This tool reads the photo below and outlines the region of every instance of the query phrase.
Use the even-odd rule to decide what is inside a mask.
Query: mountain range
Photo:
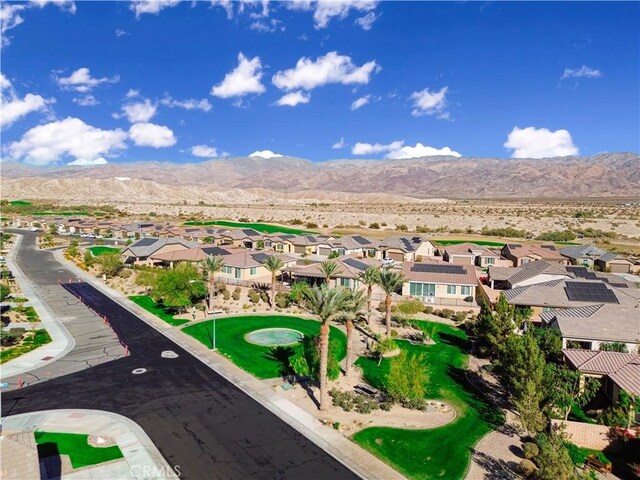
[[[131,202],[169,202],[204,198],[207,202],[244,201],[248,202],[278,198],[289,199],[384,202],[402,201],[406,196],[415,199],[444,198],[452,199],[630,197],[637,195],[640,182],[640,155],[632,153],[604,153],[592,156],[577,156],[537,159],[509,159],[466,157],[459,158],[442,156],[410,159],[364,160],[336,160],[317,162],[291,157],[270,158],[246,157],[215,159],[199,163],[144,162],[116,163],[87,167],[68,166],[56,167],[36,167],[14,162],[1,162],[2,198],[56,199],[83,198],[102,201],[124,197]]]

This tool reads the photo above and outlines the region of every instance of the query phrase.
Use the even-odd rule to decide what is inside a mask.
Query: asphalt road
[[[58,408],[96,409],[114,412],[130,418],[142,427],[171,466],[180,465],[181,479],[328,479],[357,478],[355,474],[294,429],[176,344],[149,326],[135,315],[85,282],[65,286],[72,294],[81,296],[84,302],[96,311],[108,317],[115,332],[129,347],[131,355],[25,388],[4,393],[2,399],[2,416]],[[42,278],[48,282],[61,276],[70,276],[58,262],[54,265],[47,265],[53,272],[43,269]],[[178,358],[162,358],[162,351],[174,351]],[[146,373],[136,375],[131,372],[137,368],[146,368]],[[36,285],[40,279],[32,278]]]

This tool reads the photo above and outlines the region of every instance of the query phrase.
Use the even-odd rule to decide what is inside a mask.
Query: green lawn
[[[95,257],[106,254],[110,254],[119,252],[121,250],[120,249],[116,247],[102,246],[93,246],[87,248]]]
[[[51,338],[45,329],[41,329],[34,332],[33,337],[28,331],[27,333],[28,337],[23,340],[21,345],[17,345],[12,347],[6,348],[0,352],[0,364],[13,359],[31,351],[47,343],[51,342]]]
[[[13,200],[15,201],[11,201],[8,203],[12,206],[31,206],[32,204],[31,202],[22,200]]]
[[[273,234],[271,233],[293,234],[297,235],[308,234],[313,234],[318,232],[308,231],[290,227],[285,227],[271,224],[261,223],[244,223],[229,221],[207,221],[203,222],[189,221],[182,224],[186,226],[211,226],[209,225],[239,228],[251,228],[259,232]]]
[[[491,241],[477,240],[443,240],[437,239],[439,240],[434,240],[434,243],[444,245],[455,245],[463,243],[472,243],[477,245],[481,245],[491,247],[503,247],[505,243],[495,242]]]
[[[190,322],[186,319],[175,319],[172,313],[170,313],[164,305],[154,302],[151,297],[142,295],[143,296],[131,296],[128,298],[141,307],[173,326],[178,326]]]
[[[244,316],[223,318],[216,321],[216,346],[221,353],[228,357],[238,366],[258,378],[275,378],[282,375],[284,367],[288,366],[288,359],[300,346],[280,347],[268,347],[249,343],[244,339],[244,335],[253,331],[265,328],[288,328],[296,330],[308,336],[319,334],[320,323],[313,320],[307,320],[295,317],[273,315],[275,316]],[[206,321],[183,328],[185,333],[195,338],[208,347],[212,347],[212,321]],[[335,354],[341,361],[346,354],[346,336],[335,327],[331,327],[330,336],[339,340],[339,349]]]
[[[64,454],[69,456],[72,466],[74,469],[97,464],[116,459],[123,458],[123,454],[117,445],[109,447],[99,448],[94,447],[88,444],[88,435],[84,434],[39,432],[34,432],[40,458]]]
[[[419,479],[460,479],[465,476],[470,460],[470,451],[480,438],[504,422],[503,412],[491,404],[468,383],[465,374],[468,358],[466,351],[469,346],[465,333],[460,329],[437,323],[418,321],[417,325],[425,331],[434,328],[436,344],[428,346],[412,345],[406,341],[397,341],[400,348],[410,353],[424,353],[431,370],[431,377],[425,398],[445,400],[455,408],[458,415],[452,423],[441,427],[425,430],[410,430],[382,427],[367,428],[353,435],[354,441],[388,463],[408,478]],[[385,377],[389,368],[389,360],[384,359],[379,367],[374,359],[361,358],[355,363],[362,368],[367,382],[378,388],[384,388]]]

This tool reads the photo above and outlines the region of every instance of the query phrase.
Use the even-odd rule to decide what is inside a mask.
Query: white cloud
[[[115,29],[115,33],[116,37],[121,37],[126,35],[130,35],[132,34],[120,28]]]
[[[204,145],[196,145],[191,148],[191,154],[198,157],[216,158],[220,156],[225,156],[229,155],[225,152],[219,153],[217,148]]]
[[[93,159],[77,159],[71,162],[67,163],[67,165],[72,166],[88,166],[103,165],[109,162],[103,157],[98,157]]]
[[[267,159],[283,157],[283,155],[274,152],[270,150],[264,150],[260,151],[256,151],[249,155],[249,157],[257,157]]]
[[[42,8],[49,4],[57,6],[62,10],[72,14],[75,14],[77,10],[74,0],[30,0],[29,4]]]
[[[360,26],[363,30],[368,31],[372,29],[373,23],[377,20],[378,16],[373,12],[369,12],[369,13],[362,17],[357,18],[355,22],[356,25]]]
[[[315,28],[319,29],[327,27],[328,23],[335,17],[342,19],[346,18],[352,9],[357,11],[368,12],[376,8],[377,1],[369,0],[318,0],[315,7],[314,16]]]
[[[366,63],[360,66],[354,65],[350,57],[332,51],[322,57],[318,57],[315,61],[307,57],[303,57],[298,60],[295,68],[277,72],[272,79],[273,83],[280,89],[289,90],[296,90],[300,89],[309,90],[331,83],[347,84],[367,84],[372,74],[379,71],[380,67],[375,60]]]
[[[73,102],[80,106],[95,106],[99,104],[99,102],[93,95],[89,94],[82,96],[73,98]]]
[[[4,2],[0,8],[0,32],[1,38],[0,43],[2,46],[6,46],[10,44],[10,38],[6,36],[8,31],[16,27],[24,22],[24,17],[20,14],[27,6],[23,4],[12,4]]]
[[[248,94],[261,94],[265,91],[265,87],[261,83],[261,79],[263,75],[261,62],[259,56],[249,59],[239,52],[238,59],[238,66],[230,72],[226,74],[222,82],[212,87],[210,94],[221,98],[242,97]]]
[[[599,70],[590,68],[585,65],[583,65],[579,68],[574,69],[566,68],[565,69],[561,79],[562,80],[569,78],[580,78],[584,77],[589,78],[597,78],[602,76],[602,72]]]
[[[201,110],[205,112],[209,112],[213,108],[210,102],[206,99],[196,100],[198,99],[192,99],[180,100],[174,99],[166,94],[160,101],[161,104],[170,108],[182,108],[186,110]]]
[[[400,149],[403,145],[405,141],[399,140],[400,141],[395,141],[388,144],[383,144],[377,143],[373,144],[358,142],[352,147],[352,154],[357,155],[368,155],[392,151]]]
[[[561,129],[554,131],[544,128],[529,127],[522,129],[514,127],[503,146],[509,149],[513,149],[512,158],[539,158],[576,155],[580,152],[574,144],[570,134],[566,129]]]
[[[93,78],[90,73],[90,69],[86,67],[82,67],[73,72],[69,77],[56,78],[58,85],[65,89],[74,90],[80,93],[87,93],[97,86],[104,83],[116,83],[120,80],[118,75],[111,77]]]
[[[233,18],[233,8],[231,0],[210,0],[210,4],[213,6],[219,6],[225,9],[227,16],[228,20],[229,19]]]
[[[140,94],[139,90],[135,89],[129,89],[126,94],[125,97],[128,98],[133,98],[139,96]]]
[[[157,112],[157,106],[148,99],[144,99],[144,101],[135,103],[126,104],[121,107],[123,114],[113,114],[114,118],[121,118],[122,116],[126,116],[130,123],[148,122]]]
[[[251,23],[249,29],[262,33],[272,33],[278,31],[284,31],[286,27],[282,26],[282,22],[276,19],[266,19],[260,18]]]
[[[0,127],[8,127],[16,121],[32,112],[43,111],[47,111],[47,105],[56,101],[54,99],[48,100],[39,95],[28,93],[23,98],[19,98],[10,81],[0,72]]]
[[[136,18],[138,18],[143,14],[158,14],[162,9],[175,6],[179,3],[179,0],[133,0],[130,5],[130,9],[135,12]]]
[[[347,144],[345,142],[344,137],[341,137],[340,140],[332,145],[332,149],[340,149],[344,148]]]
[[[414,146],[405,146],[396,149],[392,149],[386,156],[386,158],[393,159],[403,159],[424,157],[433,156],[448,156],[461,157],[462,155],[448,147],[444,147],[440,149],[424,145],[422,143],[418,143]]]
[[[410,99],[414,101],[414,107],[412,111],[412,116],[435,115],[441,119],[449,119],[449,114],[446,110],[447,105],[446,96],[449,87],[445,86],[438,91],[431,91],[427,88],[420,91],[414,92],[411,94]]]
[[[279,99],[275,104],[279,106],[289,106],[293,107],[299,104],[305,104],[309,103],[310,99],[310,94],[306,94],[300,91],[295,91],[286,94]]]
[[[353,111],[358,109],[366,105],[371,102],[370,101],[371,95],[368,95],[361,97],[352,102],[350,109]]]
[[[77,118],[69,117],[65,119],[34,127],[27,131],[20,140],[10,144],[7,149],[11,158],[16,160],[23,159],[27,163],[38,165],[47,165],[55,162],[66,155],[80,159],[92,160],[116,150],[125,148],[126,132],[119,129],[113,130],[103,130],[89,125]]]
[[[169,147],[175,145],[177,141],[172,130],[167,127],[150,123],[136,123],[129,128],[129,138],[138,146],[147,146],[155,148]]]

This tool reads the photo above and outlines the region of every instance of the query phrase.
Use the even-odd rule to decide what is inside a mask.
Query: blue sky
[[[145,160],[193,162],[217,157],[286,154],[316,161],[340,158],[404,158],[442,153],[467,156],[536,157],[640,150],[640,2],[583,2],[378,2],[365,0],[274,2],[176,2],[100,2],[41,1],[2,4],[2,159],[40,165],[91,164]]]

